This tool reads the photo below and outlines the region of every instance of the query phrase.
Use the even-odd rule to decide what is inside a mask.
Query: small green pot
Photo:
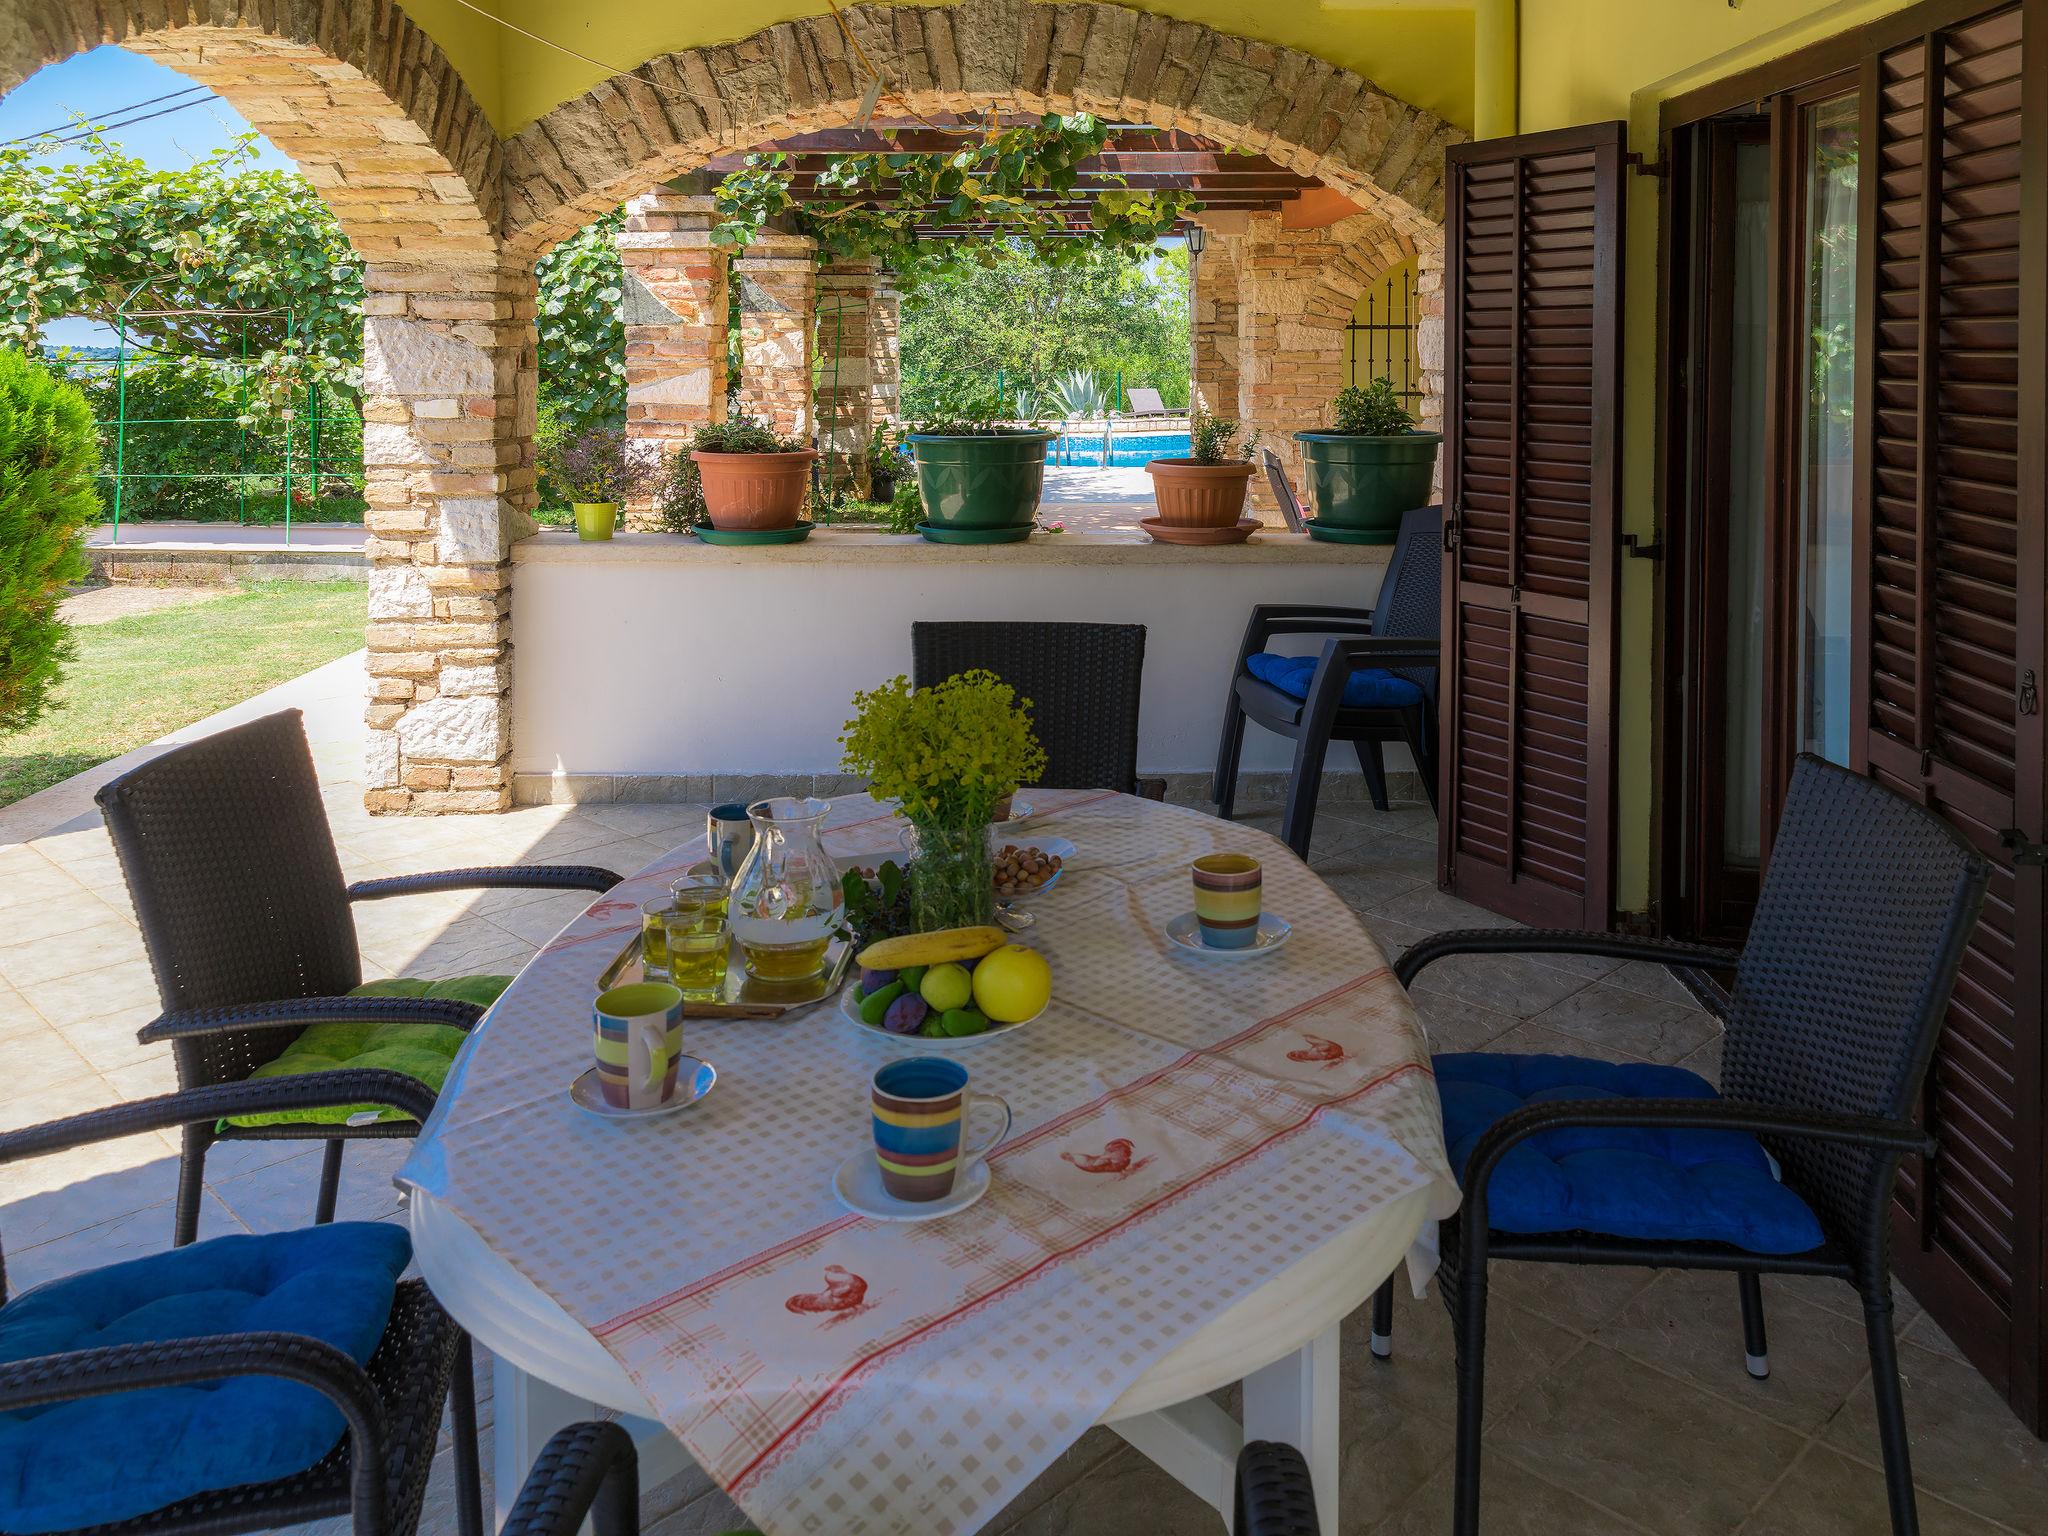
[[[617,503],[572,503],[579,540],[600,541],[611,539],[616,528],[618,509]]]
[[[1406,511],[1428,506],[1441,434],[1417,431],[1388,437],[1308,431],[1293,434],[1303,447],[1316,521],[1331,527],[1352,530],[1364,536],[1358,542],[1395,543],[1401,518]]]
[[[959,436],[916,434],[909,437],[928,521],[937,528],[959,530],[1028,527],[1034,522],[1041,497],[1047,446],[1057,434],[1034,429],[1017,429],[989,435]]]

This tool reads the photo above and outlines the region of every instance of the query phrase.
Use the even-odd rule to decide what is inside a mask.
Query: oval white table
[[[1339,1445],[1339,1325],[1403,1261],[1444,1193],[1437,1185],[1389,1197],[1328,1240],[1300,1252],[1152,1361],[1098,1419],[1174,1475],[1229,1522],[1236,1456],[1247,1438],[1280,1440],[1299,1446],[1311,1466],[1323,1529],[1338,1531]],[[495,1477],[500,1521],[548,1436],[570,1422],[602,1412],[629,1417],[644,1459],[643,1486],[654,1486],[691,1464],[681,1444],[655,1420],[653,1407],[610,1350],[507,1257],[488,1243],[427,1180],[413,1182],[408,1209],[417,1262],[438,1298],[494,1359]],[[1207,1394],[1238,1380],[1243,1383],[1243,1429]],[[460,1065],[444,1092],[444,1111],[462,1102]],[[609,953],[593,946],[585,954],[593,977]],[[506,993],[504,1008],[536,973],[539,960]],[[1206,844],[1211,836],[1204,818],[1185,835]],[[1287,879],[1299,891],[1308,872],[1296,864]],[[647,872],[687,861],[678,849]],[[1276,842],[1233,829],[1272,847],[1271,859],[1287,858]],[[1148,805],[1148,816],[1192,815]],[[565,934],[548,948],[579,942]],[[1374,986],[1394,986],[1383,970]]]
[[[1103,1421],[1218,1511],[1227,1528],[1232,1515],[1234,1463],[1244,1441],[1269,1438],[1298,1446],[1310,1464],[1322,1529],[1337,1532],[1339,1465],[1339,1326],[1401,1262],[1423,1227],[1429,1196],[1421,1190],[1396,1200],[1241,1299],[1164,1355],[1115,1402]],[[605,1348],[558,1305],[484,1244],[469,1225],[417,1189],[410,1195],[409,1218],[417,1260],[436,1297],[494,1358],[493,1459],[498,1525],[546,1440],[561,1427],[606,1409],[629,1417],[642,1460],[642,1487],[650,1489],[688,1467],[687,1452],[656,1422],[641,1392]],[[1243,1383],[1243,1429],[1206,1394],[1240,1379]]]

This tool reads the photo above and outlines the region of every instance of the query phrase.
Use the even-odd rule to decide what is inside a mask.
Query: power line
[[[75,142],[96,132],[115,130],[205,104],[214,94],[205,86],[193,86],[99,115],[104,121],[81,117],[94,125],[78,131],[78,119],[0,143],[4,147],[40,142],[63,144]],[[167,107],[138,116],[129,115],[180,97],[187,98]]]

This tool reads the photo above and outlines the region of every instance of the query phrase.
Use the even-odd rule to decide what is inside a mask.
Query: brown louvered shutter
[[[1447,526],[1444,582],[1440,869],[1450,890],[1501,913],[1544,925],[1604,930],[1611,920],[1612,728],[1620,458],[1618,405],[1626,125],[1617,122],[1455,146],[1447,156]]]
[[[2043,100],[2023,69],[2023,6],[2015,4],[1916,37],[1867,59],[1863,75],[1863,181],[1857,568],[1863,575],[1853,640],[1858,766],[1942,815],[1995,864],[1989,895],[1966,958],[1922,1102],[1942,1150],[1932,1164],[1908,1163],[1899,1186],[1897,1266],[1913,1290],[2031,1421],[2039,1420],[2042,1365],[2042,869],[2016,862],[2013,844],[2042,840],[2042,738],[2039,696],[2043,597],[2044,306]]]

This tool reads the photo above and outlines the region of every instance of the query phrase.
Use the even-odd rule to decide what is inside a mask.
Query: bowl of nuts
[[[1063,838],[1045,837],[1032,844],[1004,843],[994,849],[992,855],[995,894],[1005,902],[1044,893],[1058,881],[1066,862],[1075,852],[1074,844]]]
[[[1023,843],[1008,842],[992,827],[988,837],[995,893],[999,901],[1008,905],[1022,898],[1039,895],[1054,886],[1075,851],[1075,845],[1065,838],[1046,836]],[[914,858],[917,852],[917,835],[915,827],[906,827],[901,834],[902,847]]]

